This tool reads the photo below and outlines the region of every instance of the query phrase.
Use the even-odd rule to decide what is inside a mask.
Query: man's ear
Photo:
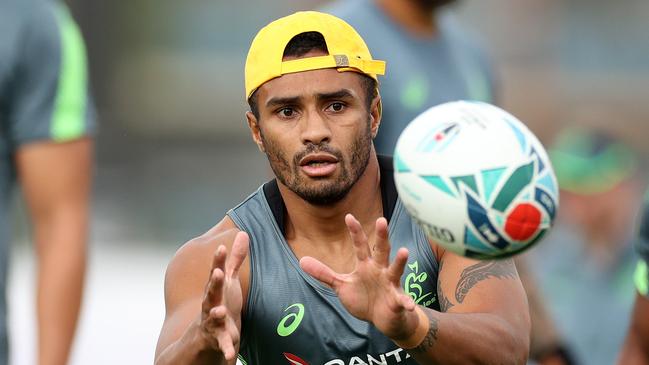
[[[370,118],[371,134],[373,140],[378,132],[381,121],[382,113],[382,103],[380,94],[377,89],[377,96],[373,100],[370,106]]]
[[[258,121],[254,114],[250,111],[246,111],[246,117],[251,134],[253,140],[257,145],[260,151],[265,153],[265,150],[261,136],[261,132],[259,126]]]

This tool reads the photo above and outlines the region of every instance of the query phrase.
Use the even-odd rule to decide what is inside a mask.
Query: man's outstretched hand
[[[210,277],[205,289],[200,322],[201,333],[213,349],[221,352],[226,360],[232,360],[236,357],[240,336],[240,325],[242,306],[242,293],[239,278],[239,270],[248,252],[249,242],[248,234],[239,231],[235,237],[229,256],[224,245],[219,246],[214,255]]]
[[[389,263],[390,245],[388,238],[388,226],[385,218],[379,218],[376,222],[376,241],[371,245],[359,221],[350,214],[346,214],[345,221],[352,239],[357,260],[355,268],[350,274],[339,274],[315,258],[305,256],[299,262],[303,270],[330,287],[336,292],[341,302],[351,314],[360,319],[370,322],[385,335],[393,340],[400,341],[409,338],[417,327],[419,318],[415,311],[416,306],[412,298],[403,291],[400,285],[400,279],[403,274],[409,251],[405,248],[399,248],[393,262]]]

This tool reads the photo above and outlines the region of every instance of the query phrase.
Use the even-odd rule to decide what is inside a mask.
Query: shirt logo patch
[[[284,352],[283,354],[284,356],[288,361],[291,365],[309,365],[306,361],[293,354]]]
[[[285,309],[285,312],[291,310],[291,312],[283,317],[280,321],[277,327],[277,332],[279,336],[285,337],[290,335],[297,329],[301,322],[303,318],[305,313],[305,309],[303,304],[299,303],[294,303]],[[295,308],[294,311],[290,309]]]
[[[405,277],[404,289],[407,294],[414,300],[416,304],[420,304],[424,306],[429,307],[436,299],[432,292],[425,293],[422,285],[428,278],[427,272],[419,272],[418,261],[413,262],[408,264],[408,268],[411,272]]]

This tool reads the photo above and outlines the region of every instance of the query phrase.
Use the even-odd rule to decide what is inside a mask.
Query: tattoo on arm
[[[458,303],[462,303],[469,291],[477,284],[482,281],[493,277],[494,278],[504,279],[509,278],[517,278],[517,273],[513,261],[509,259],[509,260],[484,261],[465,268],[462,272],[455,291],[455,298]]]
[[[408,350],[414,353],[419,354],[426,353],[429,349],[433,347],[437,339],[438,327],[438,319],[433,317],[431,310],[425,310],[425,313],[428,318],[429,322],[429,329],[426,335],[420,344],[416,347],[410,350]]]
[[[453,306],[453,304],[444,293],[442,287],[440,277],[442,270],[444,260],[441,260],[439,264],[437,283],[437,291],[440,308],[441,312],[445,312]]]

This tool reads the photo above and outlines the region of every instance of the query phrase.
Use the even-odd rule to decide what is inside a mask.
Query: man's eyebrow
[[[346,89],[341,89],[341,90],[329,93],[320,93],[316,94],[317,99],[319,100],[323,100],[340,99],[353,98],[354,96],[350,90]]]
[[[297,104],[300,100],[301,99],[298,95],[293,97],[276,97],[272,98],[266,102],[266,107],[271,107],[284,105],[291,104]]]
[[[323,101],[321,100],[342,99],[353,98],[354,94],[350,90],[346,89],[342,89],[337,91],[326,93],[318,93],[315,95],[318,100]],[[297,104],[301,101],[302,97],[298,96],[292,96],[288,97],[276,97],[272,98],[266,102],[266,107],[272,108],[273,107],[285,105]]]

